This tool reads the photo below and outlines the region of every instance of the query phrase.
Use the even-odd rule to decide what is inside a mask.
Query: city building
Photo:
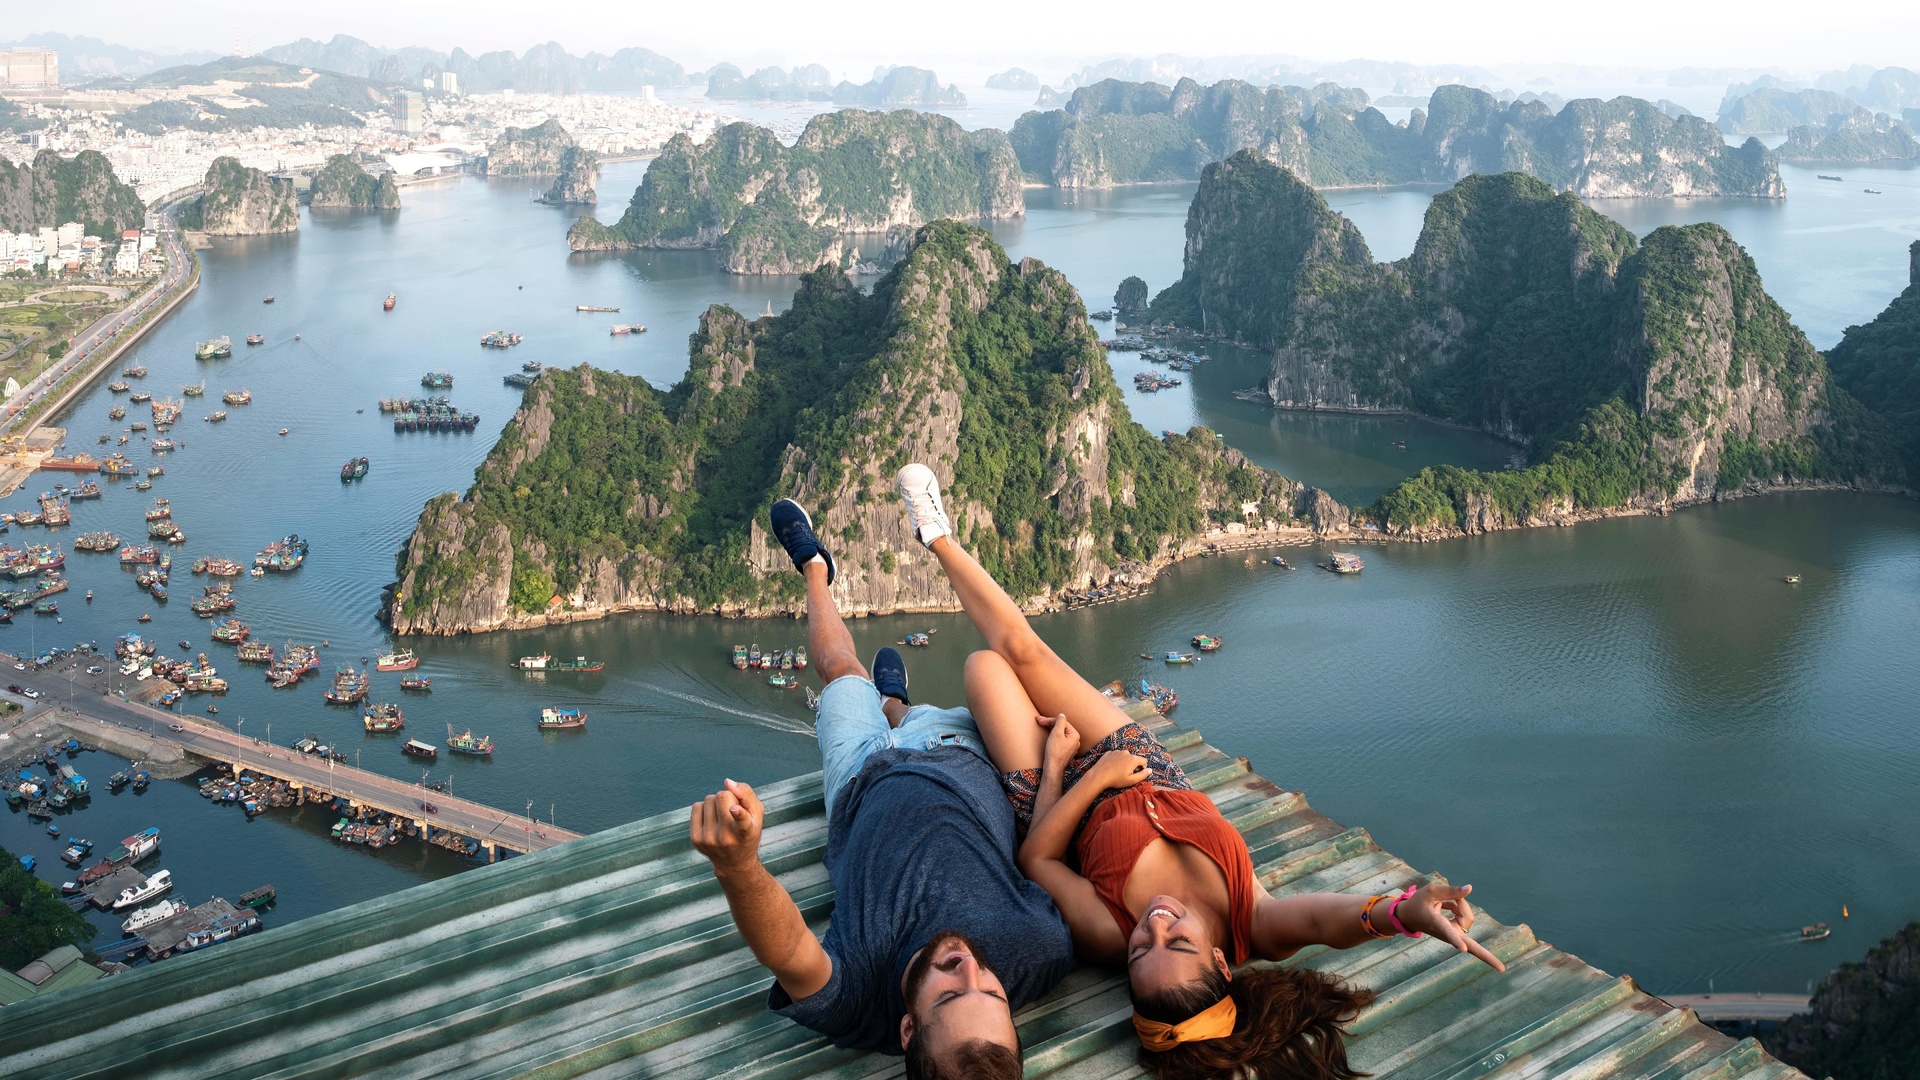
[[[408,135],[419,135],[424,129],[425,118],[424,111],[424,99],[419,91],[403,90],[395,93],[395,127],[400,133]]]
[[[58,64],[58,53],[50,49],[22,47],[0,50],[0,88],[19,89],[54,89],[59,87]]]
[[[439,87],[442,92],[451,95],[455,95],[459,93],[457,73],[450,71],[442,71],[439,76]]]

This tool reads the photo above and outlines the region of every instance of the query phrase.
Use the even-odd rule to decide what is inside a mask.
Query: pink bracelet
[[[1415,886],[1408,886],[1404,892],[1394,897],[1388,909],[1388,917],[1392,924],[1402,935],[1412,938],[1420,938],[1426,936],[1421,932],[1409,932],[1397,916],[1397,908],[1400,902],[1413,895],[1417,891]]]

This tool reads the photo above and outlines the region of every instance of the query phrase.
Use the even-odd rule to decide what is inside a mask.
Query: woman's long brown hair
[[[1369,989],[1348,987],[1317,971],[1259,966],[1242,968],[1230,982],[1216,969],[1209,969],[1205,978],[1148,998],[1136,996],[1133,1004],[1142,1017],[1177,1024],[1231,994],[1238,1010],[1234,1033],[1230,1037],[1186,1043],[1164,1052],[1139,1051],[1142,1064],[1159,1080],[1350,1080],[1368,1075],[1351,1069],[1347,1059],[1342,1028],[1376,997]]]

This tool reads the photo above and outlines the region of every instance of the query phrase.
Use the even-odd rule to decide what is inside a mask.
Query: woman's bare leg
[[[999,584],[948,534],[936,538],[929,548],[939,560],[972,623],[1017,678],[1028,698],[1028,705],[1040,715],[1066,715],[1080,735],[1083,751],[1131,721],[1127,714],[1055,654],[1032,629],[1023,612]],[[1002,769],[1039,766],[1039,752],[1036,748],[1031,766],[1009,766]]]
[[[1042,768],[1047,732],[1036,723],[1037,711],[1016,673],[1002,656],[990,650],[981,650],[968,655],[964,669],[965,700],[996,768],[1003,772]]]

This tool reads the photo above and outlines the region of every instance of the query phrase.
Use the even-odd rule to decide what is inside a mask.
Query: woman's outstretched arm
[[[1393,936],[1398,932],[1389,915],[1392,910],[1407,931],[1427,933],[1503,972],[1505,964],[1468,935],[1475,917],[1467,898],[1472,886],[1453,886],[1436,882],[1422,887],[1393,907],[1393,895],[1376,901],[1371,918],[1377,934],[1368,934],[1361,916],[1370,896],[1343,894],[1304,894],[1280,898],[1264,895],[1257,899],[1253,922],[1253,952],[1258,959],[1281,960],[1308,945],[1324,945],[1339,949],[1351,948],[1379,935]]]

